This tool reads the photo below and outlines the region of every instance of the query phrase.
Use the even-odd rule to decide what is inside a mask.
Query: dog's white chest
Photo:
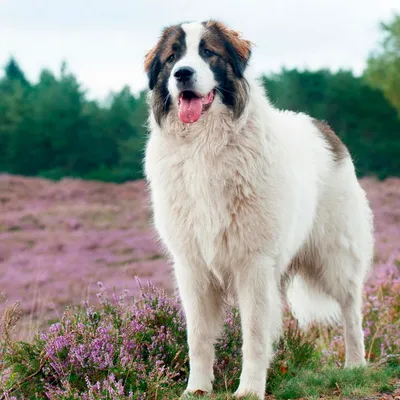
[[[218,209],[218,202],[215,196],[215,193],[208,193],[209,195],[207,201],[204,201],[205,197],[199,197],[205,192],[197,194],[199,195],[193,198],[196,203],[192,210],[193,226],[193,231],[197,240],[197,244],[206,264],[210,266],[215,257],[217,249],[216,239],[221,230],[221,221],[222,219]]]
[[[193,237],[204,260],[207,265],[211,265],[216,253],[216,239],[221,230],[221,226],[224,218],[224,209],[225,205],[222,201],[221,191],[223,190],[223,184],[207,166],[195,160],[191,160],[186,162],[183,167],[182,194],[183,195],[181,207],[186,210],[188,222],[186,236]]]
[[[153,199],[156,224],[159,231],[164,232],[167,239],[172,247],[178,247],[185,246],[185,250],[199,252],[203,258],[205,263],[210,266],[216,255],[218,243],[217,238],[223,228],[226,217],[226,205],[223,201],[222,193],[224,182],[217,177],[215,172],[201,160],[193,158],[183,161],[167,163],[160,163],[159,169],[153,178],[153,185],[156,191],[153,195]]]

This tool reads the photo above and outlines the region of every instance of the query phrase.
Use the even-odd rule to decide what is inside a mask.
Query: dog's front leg
[[[222,296],[220,290],[214,286],[208,275],[208,271],[203,266],[195,265],[190,265],[186,263],[175,263],[175,270],[179,291],[186,317],[190,370],[188,384],[184,394],[189,393],[200,393],[212,391],[212,382],[214,378],[213,370],[214,356],[214,345],[218,334],[222,326]]]
[[[272,345],[274,340],[280,332],[281,320],[281,308],[280,295],[276,281],[275,266],[275,260],[265,255],[256,255],[236,274],[236,288],[238,296],[241,319],[243,343],[242,351],[243,355],[243,364],[239,387],[234,396],[239,398],[249,395],[254,395],[264,400],[267,370],[273,353]]]

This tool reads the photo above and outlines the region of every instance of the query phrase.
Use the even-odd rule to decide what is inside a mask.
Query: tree
[[[148,116],[147,91],[142,91],[138,96],[134,96],[128,86],[111,95],[107,104],[100,105],[95,101],[89,101],[81,85],[64,62],[58,75],[43,69],[38,82],[30,84],[15,60],[11,59],[0,82],[0,171],[28,175],[40,175],[56,179],[66,176],[77,176],[87,179],[121,182],[134,179],[143,178],[143,159],[147,129],[146,125]],[[374,174],[381,178],[400,174],[400,141],[398,137],[400,130],[400,120],[397,113],[380,90],[371,88],[364,77],[355,77],[351,71],[340,71],[334,74],[328,70],[304,71],[283,69],[280,73],[264,77],[264,83],[272,103],[279,108],[308,113],[313,117],[328,122],[349,148],[354,159],[359,176]]]
[[[0,81],[0,172],[4,171],[15,172],[11,153],[13,150],[13,142],[18,134],[22,123],[25,121],[29,114],[29,112],[26,101],[29,90],[29,84],[25,78],[24,74],[14,59],[10,59],[5,68],[5,76]]]
[[[25,77],[24,73],[23,72],[14,58],[11,58],[4,68],[5,72],[6,78],[10,80],[11,81],[17,81],[19,82],[25,87],[29,86],[29,83]]]
[[[397,110],[400,116],[400,15],[395,15],[392,21],[388,23],[382,23],[381,27],[384,37],[378,49],[372,53],[368,60],[367,68],[365,72],[366,79],[372,86],[381,90],[389,101]]]
[[[116,95],[110,109],[110,120],[114,125],[112,128],[113,134],[118,138],[119,166],[120,171],[124,171],[124,176],[130,176],[130,179],[138,179],[143,177],[143,161],[146,132],[145,123],[147,116],[147,109],[145,100],[146,92],[141,92],[138,98],[134,97],[126,86],[120,93]]]

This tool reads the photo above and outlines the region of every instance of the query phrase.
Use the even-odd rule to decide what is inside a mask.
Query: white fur
[[[168,85],[168,89],[173,99],[177,99],[179,94],[179,93],[174,76],[175,71],[182,67],[192,67],[195,71],[195,86],[197,94],[204,96],[210,92],[214,88],[216,84],[214,76],[207,63],[199,55],[198,49],[201,38],[205,28],[200,24],[191,22],[193,23],[182,24],[182,28],[185,32],[186,52],[184,56],[176,63],[171,73]]]
[[[340,317],[340,308],[338,302],[327,296],[325,292],[319,288],[308,285],[299,275],[296,275],[290,283],[286,294],[292,312],[299,322],[300,327],[306,327],[311,321],[319,321],[327,323],[336,323]]]
[[[252,393],[261,399],[264,395],[267,371],[272,355],[272,344],[281,331],[281,313],[279,280],[293,258],[305,245],[317,250],[324,264],[319,288],[306,287],[305,282],[295,281],[291,289],[291,303],[295,313],[304,321],[321,316],[326,317],[331,308],[315,310],[321,297],[335,303],[333,311],[342,310],[346,343],[346,365],[364,364],[364,349],[361,322],[361,295],[364,279],[372,259],[372,217],[366,197],[357,180],[351,158],[335,162],[325,140],[307,115],[276,110],[268,101],[261,86],[246,69],[246,77],[249,83],[249,101],[242,118],[233,120],[229,109],[215,105],[195,123],[185,125],[178,120],[176,108],[172,107],[161,128],[156,123],[151,111],[149,120],[151,133],[146,149],[145,168],[151,191],[155,227],[173,259],[175,274],[187,320],[190,366],[190,376],[186,392],[211,391],[213,378],[214,344],[222,325],[224,299],[233,295],[238,302],[242,321],[243,341],[243,365],[239,388],[236,393],[238,397]],[[306,302],[299,296],[300,290],[313,298]],[[199,45],[192,40],[188,55]],[[191,24],[191,33],[195,34],[196,26]],[[312,297],[317,289],[320,297]],[[197,26],[197,41],[201,29]]]

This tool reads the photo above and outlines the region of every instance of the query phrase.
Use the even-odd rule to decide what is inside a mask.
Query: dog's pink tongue
[[[193,123],[197,121],[201,115],[203,105],[202,103],[202,99],[198,97],[194,97],[189,99],[181,98],[179,108],[179,117],[182,122],[187,123]]]

